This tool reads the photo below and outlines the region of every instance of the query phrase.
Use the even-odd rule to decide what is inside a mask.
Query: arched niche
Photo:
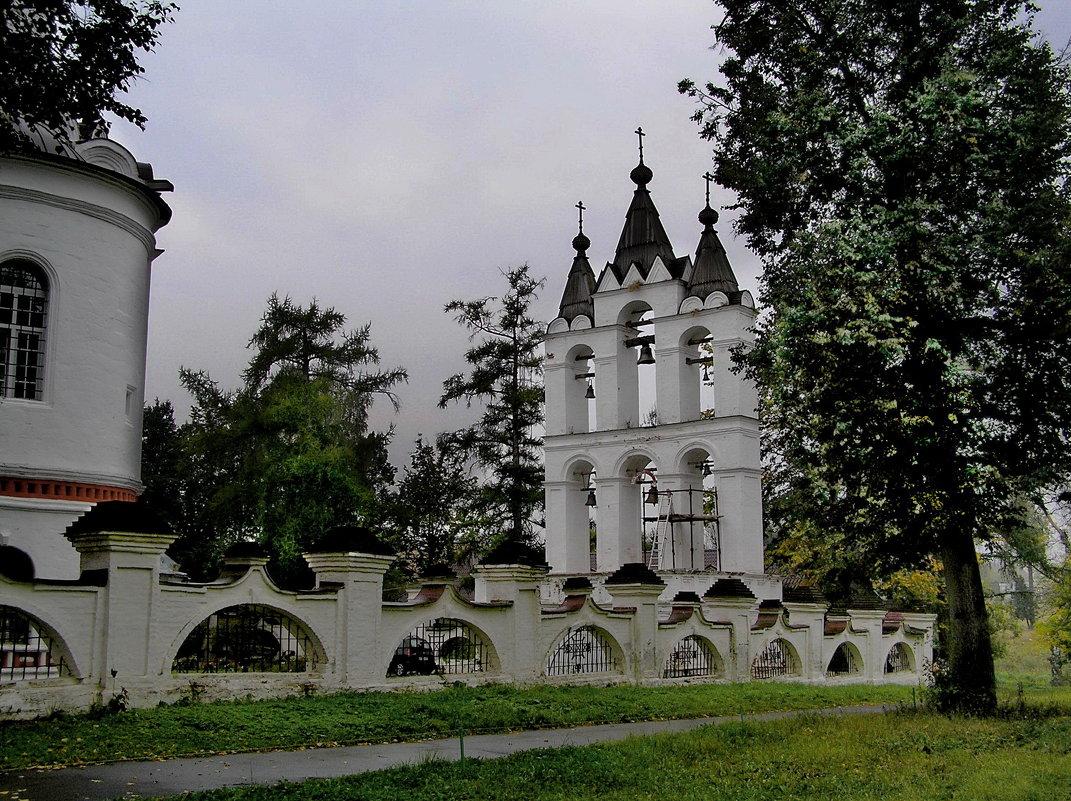
[[[704,637],[693,634],[685,637],[677,642],[666,661],[662,678],[703,677],[719,677],[724,675],[724,661],[712,643]]]
[[[566,539],[569,543],[584,542],[583,547],[577,550],[589,554],[594,553],[598,529],[598,516],[599,492],[597,471],[593,462],[586,458],[580,457],[569,461],[565,474],[567,484],[564,496],[565,511]],[[603,494],[604,500],[609,488]]]
[[[756,656],[752,662],[751,669],[751,679],[758,680],[797,676],[801,674],[802,666],[798,653],[793,645],[785,639],[779,637],[769,642]]]
[[[498,660],[490,639],[483,631],[471,623],[458,618],[439,617],[416,626],[396,645],[386,669],[387,676],[425,675],[457,675],[492,672],[497,669]]]
[[[0,682],[37,681],[75,675],[74,664],[68,648],[56,631],[36,616],[14,606],[0,605]]]
[[[583,625],[576,627],[570,627],[560,634],[547,654],[544,672],[547,677],[609,673],[620,673],[622,664],[621,649],[612,636],[603,629],[592,625]]]
[[[678,373],[680,377],[680,396],[681,420],[686,421],[711,418],[715,416],[713,371],[714,352],[711,346],[711,331],[705,326],[694,326],[686,331],[679,339],[678,358],[682,361]]]
[[[863,670],[863,659],[857,647],[852,643],[846,641],[839,644],[832,655],[826,667],[826,676],[830,678],[845,677],[860,674]]]
[[[885,659],[883,672],[886,674],[892,674],[910,672],[914,672],[916,663],[914,654],[910,646],[903,642],[897,642],[890,649]]]
[[[594,352],[591,346],[582,343],[573,346],[566,355],[566,363],[571,369],[571,375],[567,375],[563,394],[565,401],[565,429],[568,434],[586,433],[597,430],[598,426],[595,397],[595,375]]]
[[[175,654],[171,667],[172,673],[310,673],[324,663],[325,657],[322,647],[306,624],[288,613],[274,607],[258,604],[241,604],[223,608],[203,619],[185,638]]]

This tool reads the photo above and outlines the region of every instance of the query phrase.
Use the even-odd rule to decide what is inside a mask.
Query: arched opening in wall
[[[713,374],[714,359],[710,331],[704,327],[700,326],[691,329],[682,336],[680,344],[680,358],[683,362],[681,370],[681,420],[712,419],[715,415]]]
[[[660,552],[672,548],[662,542],[668,532],[661,509],[663,504],[669,504],[669,496],[660,493],[657,476],[657,466],[646,454],[639,453],[628,456],[623,465],[624,481],[621,485],[619,503],[621,548],[621,563],[639,560],[650,566],[656,562]]]
[[[646,302],[636,301],[623,307],[619,321],[632,330],[626,336],[624,345],[636,354],[634,366],[629,358],[624,359],[627,363],[618,365],[620,383],[624,385],[627,377],[635,370],[636,403],[634,411],[625,411],[624,416],[626,427],[651,427],[659,424],[654,344],[653,311]]]
[[[677,470],[682,479],[681,487],[673,493],[670,517],[673,524],[677,547],[683,558],[677,561],[680,566],[696,570],[720,570],[720,534],[718,496],[712,454],[704,447],[694,447],[687,451],[681,460]]]
[[[485,635],[467,622],[452,618],[436,618],[411,630],[396,647],[387,670],[387,676],[403,676],[412,674],[429,675],[435,673],[445,675],[480,673],[490,671],[493,651]]]
[[[589,346],[581,344],[573,347],[567,355],[567,361],[572,367],[572,376],[565,388],[565,431],[570,434],[591,432],[597,430],[598,421],[596,412],[594,354]]]
[[[892,646],[886,658],[884,666],[884,674],[891,674],[907,672],[913,672],[915,668],[915,663],[914,656],[909,646],[902,642],[898,642]]]
[[[39,266],[25,259],[13,259],[0,264],[0,398],[42,400],[44,396],[45,352],[49,288],[47,276]]]
[[[10,606],[0,606],[0,682],[9,681],[40,680],[72,675],[71,663],[66,649],[57,635],[36,618]]]
[[[586,540],[586,551],[589,555],[589,561],[597,550],[598,514],[598,488],[596,471],[590,462],[583,460],[573,463],[570,469],[574,487],[569,490],[566,500],[567,537]]]
[[[321,650],[304,624],[276,608],[255,604],[230,606],[214,613],[197,625],[177,651],[172,667],[173,673],[221,673],[250,672],[297,673],[311,671],[323,662]]]
[[[856,646],[847,642],[843,642],[837,648],[833,654],[826,668],[826,676],[831,678],[836,677],[842,677],[861,673],[863,665],[862,658]]]
[[[721,675],[723,671],[722,661],[716,651],[705,638],[694,635],[689,635],[679,641],[670,655],[664,667],[663,678],[696,677],[713,677]]]
[[[754,659],[751,666],[751,673],[752,679],[757,680],[785,677],[798,676],[801,671],[801,663],[794,647],[787,641],[782,638],[777,638],[770,642]]]
[[[546,662],[545,675],[554,676],[614,672],[618,671],[619,665],[612,642],[607,634],[595,626],[586,625],[578,627],[571,627],[564,632],[551,649]]]

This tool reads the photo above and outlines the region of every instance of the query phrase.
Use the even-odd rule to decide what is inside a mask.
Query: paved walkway
[[[31,770],[0,772],[0,797],[5,801],[100,801],[176,795],[186,791],[204,790],[239,785],[266,785],[284,781],[297,782],[312,778],[339,777],[434,759],[453,761],[461,757],[458,738],[419,742],[322,748],[142,762],[128,762],[55,770]],[[700,726],[721,724],[742,720],[741,715],[710,718],[598,725],[470,736],[464,739],[465,757],[487,759],[527,750],[614,741],[636,736],[689,731]],[[766,713],[743,716],[748,721],[768,721],[806,714],[839,715],[885,712],[885,706],[852,706],[818,710]]]

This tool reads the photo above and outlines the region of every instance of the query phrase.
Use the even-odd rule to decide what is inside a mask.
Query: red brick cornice
[[[137,500],[137,493],[132,489],[112,486],[46,479],[0,476],[0,496],[70,501],[88,503],[117,500],[133,502]]]

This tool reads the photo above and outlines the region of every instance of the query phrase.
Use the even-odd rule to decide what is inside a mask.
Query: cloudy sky
[[[476,412],[462,408],[436,409],[443,379],[462,368],[467,334],[442,310],[447,301],[496,294],[504,286],[499,271],[525,262],[548,283],[535,308],[540,319],[553,318],[573,254],[577,201],[583,200],[593,266],[612,258],[633,187],[627,175],[637,161],[635,127],[645,130],[645,160],[655,173],[650,190],[678,256],[695,252],[710,150],[689,118],[693,103],[675,92],[678,79],[713,79],[719,57],[710,47],[719,9],[709,0],[390,0],[321,0],[299,6],[279,0],[194,0],[183,4],[131,95],[150,120],[146,132],[117,124],[112,135],[174,184],[172,222],[157,235],[164,253],[154,264],[146,396],[172,399],[181,415],[190,404],[176,377],[181,366],[207,370],[225,388],[235,387],[249,354],[245,347],[272,292],[336,307],[354,327],[368,322],[385,366],[404,365],[411,375],[397,416],[384,403],[374,412],[377,427],[396,424],[393,460],[400,469],[418,432],[430,435],[468,423]],[[1041,0],[1040,26],[1058,48],[1071,38],[1071,7],[1063,0]],[[720,229],[742,286],[756,290],[758,264],[731,236],[731,216],[724,215]],[[732,200],[720,192],[714,205]]]

